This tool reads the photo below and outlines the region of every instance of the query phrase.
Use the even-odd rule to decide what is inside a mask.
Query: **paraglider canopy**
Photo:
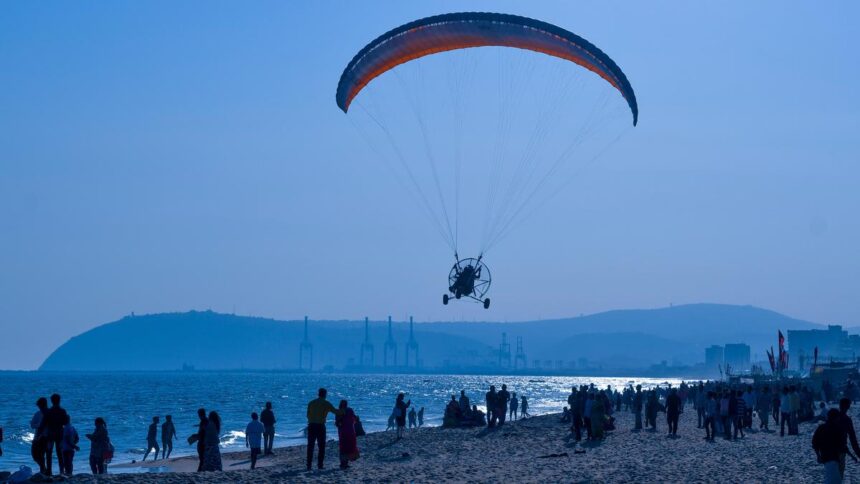
[[[415,59],[436,53],[466,48],[487,46],[510,47],[539,52],[573,62],[597,74],[617,89],[626,100],[632,113],[634,127],[638,121],[638,108],[634,92],[625,75],[612,59],[591,43],[579,36],[557,26],[538,20],[514,15],[495,13],[466,12],[432,16],[405,24],[382,35],[361,49],[346,67],[339,81],[336,96],[336,103],[344,112],[348,111],[351,102],[369,82],[392,68]]]

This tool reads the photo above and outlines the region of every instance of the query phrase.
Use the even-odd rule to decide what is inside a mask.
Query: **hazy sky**
[[[419,320],[514,320],[696,302],[753,304],[814,321],[860,325],[860,217],[860,105],[857,2],[206,2],[19,2],[0,5],[0,342],[0,368],[33,368],[67,338],[126,314],[201,309],[284,318],[328,319],[414,315]],[[345,65],[363,45],[390,28],[430,14],[471,10],[515,13],[545,20],[576,32],[604,49],[625,70],[639,97],[640,121],[604,158],[492,251],[493,306],[488,312],[476,305],[440,305],[452,256],[404,190],[371,153],[333,100],[337,81]]]

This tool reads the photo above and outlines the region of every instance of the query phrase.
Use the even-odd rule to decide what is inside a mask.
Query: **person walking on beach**
[[[272,403],[268,400],[260,415],[260,421],[264,428],[264,432],[263,436],[264,440],[264,455],[273,455],[273,442],[275,434],[275,426],[276,420],[272,408]]]
[[[651,390],[648,393],[645,408],[646,427],[650,427],[651,431],[657,431],[657,414],[659,410],[659,402],[657,398],[656,390]]]
[[[498,417],[498,425],[500,426],[504,425],[507,417],[508,407],[508,403],[510,399],[510,394],[507,390],[506,384],[503,384],[500,391],[496,395],[496,411],[495,413]]]
[[[246,427],[245,434],[246,438],[245,440],[246,448],[250,448],[250,461],[251,459],[250,469],[255,469],[256,465],[257,459],[261,452],[263,437],[265,430],[264,426],[258,419],[258,414],[252,411],[251,420]]]
[[[165,421],[161,427],[162,449],[162,458],[169,458],[172,452],[174,438],[176,438],[176,432],[171,415],[165,415]]]
[[[208,417],[208,422],[205,433],[205,450],[203,467],[203,471],[222,471],[222,465],[220,449],[221,420],[219,414],[215,411],[210,411]]]
[[[92,474],[97,475],[105,474],[106,468],[106,461],[108,457],[112,457],[113,450],[108,433],[105,420],[101,417],[95,418],[95,428],[93,432],[85,435],[91,442],[89,458],[89,463]]]
[[[517,411],[519,404],[518,398],[516,392],[511,394],[510,407],[510,419],[515,421],[517,418]]]
[[[67,476],[73,476],[73,463],[75,451],[79,450],[79,436],[77,431],[74,426],[71,425],[70,417],[66,414],[63,430],[62,444],[63,466],[60,470],[60,473]]]
[[[719,412],[719,405],[717,401],[715,392],[709,391],[707,394],[707,398],[705,402],[705,416],[704,425],[706,432],[706,440],[714,441],[717,432],[716,427],[716,422]]]
[[[670,390],[669,394],[666,398],[666,410],[668,429],[668,436],[677,437],[677,432],[682,403],[682,401],[675,388]]]
[[[521,404],[520,406],[521,410],[520,414],[520,418],[526,418],[531,416],[528,411],[528,402],[525,396],[521,396]]]
[[[396,398],[395,407],[395,417],[397,428],[397,440],[402,439],[406,423],[406,415],[408,407],[411,405],[411,400],[405,402],[405,393],[400,392]]]
[[[827,414],[825,423],[818,426],[813,435],[812,446],[816,454],[818,462],[824,465],[824,483],[829,484],[841,483],[844,476],[844,458],[849,453],[846,443],[848,436],[845,430],[840,424],[840,410],[830,409]]]
[[[571,415],[571,431],[573,432],[576,443],[577,442],[581,441],[582,435],[582,405],[581,403],[582,393],[577,391],[576,387],[573,387],[571,395],[568,398],[568,403],[570,407]]]
[[[349,407],[347,400],[341,400],[338,408],[341,414],[336,417],[336,424],[338,431],[340,469],[347,469],[349,466],[349,462],[357,460],[359,456],[359,451],[357,446],[356,421],[356,417],[353,409]],[[412,412],[414,415],[414,408]]]
[[[158,416],[154,416],[151,423],[148,428],[147,439],[147,449],[142,460],[145,461],[150,452],[150,451],[154,449],[154,455],[153,460],[157,460],[160,450],[157,441],[157,437],[159,418]]]
[[[307,406],[307,416],[308,422],[307,431],[307,437],[308,441],[306,466],[308,471],[312,470],[312,465],[314,449],[314,443],[319,448],[317,464],[319,470],[323,469],[325,453],[326,433],[326,421],[328,413],[332,413],[336,415],[341,415],[340,410],[336,409],[331,403],[326,400],[327,392],[325,388],[318,389],[318,398],[309,402]]]
[[[62,456],[62,444],[63,428],[67,414],[66,410],[60,406],[61,396],[55,393],[50,396],[51,407],[48,409],[44,419],[45,431],[48,437],[48,444],[46,455],[46,465],[47,475],[52,475],[52,450],[56,448],[57,463],[61,472],[64,467],[64,462]]]
[[[642,388],[641,384],[636,386],[636,390],[633,397],[632,406],[632,410],[635,416],[634,430],[642,430],[643,426],[642,424],[643,400]]]
[[[730,421],[730,396],[728,391],[724,390],[721,398],[720,399],[720,431],[725,439],[730,439],[730,430],[731,426]]]
[[[424,423],[424,407],[421,407],[417,413],[418,425],[419,429]]]
[[[594,398],[591,408],[590,423],[591,430],[590,435],[590,440],[602,440],[604,436],[604,428],[606,408],[605,405],[605,395],[602,391],[598,396]]]
[[[854,456],[860,456],[860,445],[858,445],[858,441],[851,416],[847,414],[851,404],[851,399],[846,397],[839,400],[839,424],[845,433],[847,439],[854,453]],[[847,452],[847,442],[846,444],[846,452],[841,454],[839,463],[840,475],[844,475],[845,465],[845,459]]]
[[[495,386],[491,385],[488,392],[485,394],[487,413],[487,427],[495,427],[495,414],[494,416],[496,405],[496,393]]]
[[[34,436],[31,445],[31,455],[34,461],[39,466],[39,473],[47,476],[46,459],[48,438],[45,432],[44,419],[48,409],[48,400],[44,397],[40,397],[36,403],[37,409],[30,421],[30,427],[33,431]]]
[[[708,396],[704,392],[703,384],[700,382],[694,398],[694,406],[696,410],[697,414],[697,428],[701,429],[705,426],[706,412],[706,405],[708,400]]]
[[[204,467],[206,444],[205,440],[206,436],[206,432],[209,424],[206,412],[204,408],[199,408],[197,412],[199,420],[197,433],[190,437],[189,438],[189,443],[194,443],[196,440],[196,448],[198,456],[198,467],[197,472],[202,472]]]

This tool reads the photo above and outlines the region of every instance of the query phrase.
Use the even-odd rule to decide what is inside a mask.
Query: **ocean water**
[[[30,456],[30,445],[33,435],[29,425],[38,397],[58,393],[62,395],[62,405],[68,412],[81,437],[80,449],[75,458],[75,472],[89,472],[88,463],[89,442],[83,435],[92,431],[94,419],[100,416],[107,421],[109,433],[116,450],[113,464],[140,461],[145,450],[147,430],[153,416],[172,415],[179,438],[174,444],[173,456],[195,454],[195,449],[184,440],[196,430],[198,407],[217,411],[222,417],[222,451],[244,449],[244,431],[252,411],[260,412],[265,401],[272,401],[277,421],[275,446],[297,445],[303,443],[302,430],[306,426],[305,412],[307,402],[315,397],[320,386],[328,388],[328,399],[336,406],[341,399],[347,399],[362,420],[367,431],[385,430],[397,392],[405,392],[416,408],[425,407],[425,425],[440,425],[444,408],[451,395],[464,389],[474,403],[483,409],[483,396],[490,384],[507,384],[509,391],[527,396],[531,415],[560,411],[572,386],[591,382],[604,389],[608,385],[620,387],[631,381],[650,387],[667,381],[676,385],[681,380],[626,377],[568,377],[451,375],[309,374],[257,372],[94,373],[0,372],[0,425],[4,430],[3,455],[0,459],[0,470],[15,470],[20,465],[34,466]],[[332,418],[329,418],[329,436],[336,436]]]

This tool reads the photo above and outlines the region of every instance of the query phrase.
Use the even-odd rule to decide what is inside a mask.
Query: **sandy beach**
[[[145,464],[153,467],[166,466],[171,473],[114,474],[97,478],[85,475],[75,476],[74,482],[184,483],[195,482],[342,482],[363,481],[410,482],[463,481],[558,482],[562,481],[641,482],[822,482],[822,467],[816,463],[810,444],[815,424],[801,424],[799,436],[779,437],[778,433],[748,432],[746,437],[737,441],[718,439],[712,443],[703,440],[704,431],[696,428],[695,415],[689,407],[682,416],[677,439],[665,436],[665,420],[658,420],[659,431],[632,432],[632,417],[628,412],[618,415],[619,427],[601,443],[577,445],[570,439],[567,425],[559,422],[559,415],[546,415],[509,423],[499,429],[452,429],[430,428],[409,432],[402,441],[394,441],[394,432],[370,434],[358,440],[363,456],[346,471],[338,469],[337,443],[329,441],[325,470],[305,471],[305,446],[276,449],[276,457],[260,460],[261,469],[248,470],[248,452],[224,454],[224,472],[195,474],[196,460],[187,457]],[[857,464],[849,463],[845,478],[851,482],[860,478]]]

